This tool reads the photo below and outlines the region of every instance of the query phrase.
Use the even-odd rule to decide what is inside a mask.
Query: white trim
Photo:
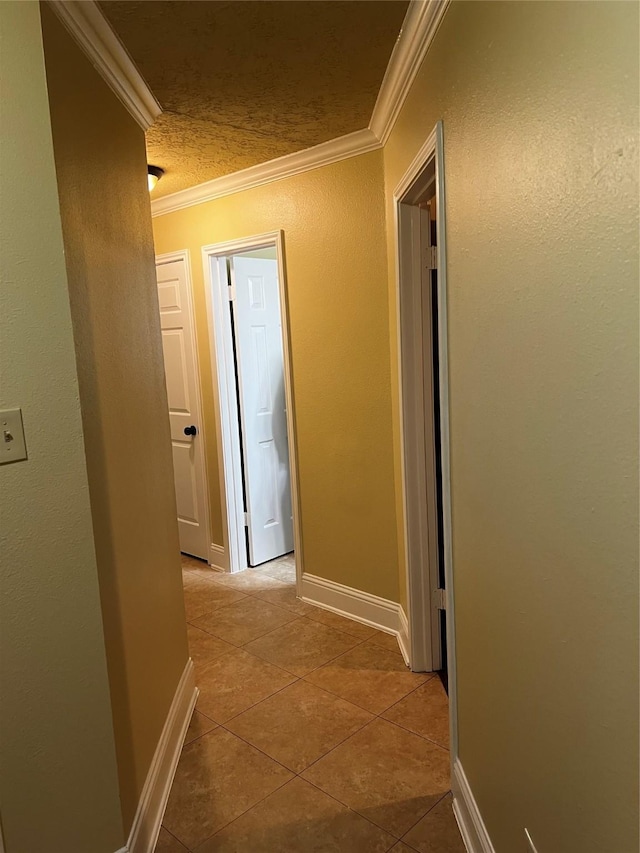
[[[220,571],[228,571],[229,567],[226,550],[223,546],[214,543],[210,543],[210,553],[208,562],[211,567]]]
[[[354,588],[313,575],[304,572],[301,583],[300,598],[305,602],[385,632],[396,636],[405,661],[409,665],[406,642],[404,648],[401,639],[403,627],[401,606],[397,603]]]
[[[214,409],[218,450],[221,504],[223,529],[223,542],[227,557],[229,572],[243,571],[248,565],[243,525],[243,513],[242,472],[240,446],[240,428],[237,409],[233,345],[230,331],[230,305],[226,297],[227,281],[226,258],[209,253],[208,247],[203,247],[202,252],[207,314],[211,344],[210,349],[215,402]]]
[[[399,618],[400,626],[398,636],[398,642],[407,666],[410,666],[411,655],[410,654],[410,647],[409,626],[407,616],[402,606],[400,606],[399,613]]]
[[[185,269],[187,302],[187,308],[193,345],[194,374],[196,393],[196,399],[199,415],[198,428],[202,451],[200,455],[200,474],[203,481],[204,489],[205,517],[203,523],[206,537],[205,541],[210,541],[211,536],[210,529],[211,520],[210,497],[210,490],[207,467],[207,435],[205,426],[203,398],[202,394],[198,336],[194,302],[193,281],[190,259],[190,251],[185,249],[156,255],[155,260],[156,268],[160,264],[182,261]],[[206,559],[208,555],[202,554],[201,558]]]
[[[369,127],[382,144],[386,144],[395,123],[415,78],[431,44],[451,0],[412,0],[407,11],[398,40],[391,55],[374,108]]]
[[[289,337],[288,298],[284,252],[283,231],[276,231],[250,237],[202,247],[203,267],[209,329],[211,342],[212,375],[218,379],[214,383],[214,394],[220,468],[224,547],[226,551],[229,571],[236,572],[248,567],[243,515],[242,482],[239,441],[240,430],[238,420],[229,303],[226,292],[227,288],[226,260],[229,255],[266,247],[275,247],[277,256],[284,366],[285,400],[286,404],[294,541],[297,587],[299,592],[303,568],[303,556],[299,494],[296,433],[292,381],[291,351]]]
[[[381,146],[379,141],[369,129],[364,129],[279,158],[274,159],[153,200],[151,204],[152,216],[158,216],[235,193],[253,188],[315,169],[355,156],[379,149]]]
[[[129,838],[125,849],[126,853],[153,853],[181,751],[198,694],[198,690],[195,684],[193,661],[189,658],[179,682],[145,782]]]
[[[133,117],[143,129],[147,130],[162,111],[161,107],[133,62],[127,51],[97,4],[94,0],[49,0],[52,9],[102,77]]]
[[[158,216],[273,182],[346,159],[379,149],[386,143],[416,76],[451,0],[411,0],[397,41],[392,53],[381,85],[368,128],[338,137],[303,150],[268,161],[156,199],[151,200],[152,217]]]
[[[453,810],[468,853],[496,853],[460,761],[456,758],[453,763],[452,782],[453,797]]]
[[[448,376],[446,229],[442,121],[438,123],[414,159],[394,192],[394,212],[396,220],[396,301],[400,403],[400,429],[402,456],[402,485],[410,646],[413,669],[429,669],[433,660],[432,589],[424,569],[429,537],[426,514],[415,511],[415,487],[422,488],[415,478],[417,449],[424,440],[424,409],[417,410],[411,406],[416,394],[410,388],[410,356],[414,349],[412,318],[415,314],[414,307],[405,299],[420,271],[414,269],[411,231],[413,206],[408,203],[420,176],[431,159],[435,160],[435,188],[437,204],[438,325],[442,484],[447,628],[447,657],[449,680],[450,739],[452,760],[457,759],[457,687],[455,641],[455,615],[452,552],[449,411]]]

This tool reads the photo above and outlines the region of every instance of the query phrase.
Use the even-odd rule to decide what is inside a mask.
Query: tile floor
[[[406,668],[394,637],[303,603],[295,597],[295,568],[292,555],[235,576],[218,574],[199,560],[182,558],[189,645],[200,694],[185,742],[155,853],[403,853],[465,853],[452,811],[449,789],[448,700],[437,675],[412,673]]]

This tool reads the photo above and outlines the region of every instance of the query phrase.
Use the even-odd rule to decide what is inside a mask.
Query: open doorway
[[[442,127],[439,122],[403,177],[394,194],[398,248],[397,258],[399,345],[405,514],[407,595],[411,667],[415,671],[438,671],[449,691],[452,741],[455,745],[455,689],[449,455],[445,234]]]
[[[214,375],[217,379],[216,408],[226,550],[230,572],[237,572],[295,553],[297,574],[300,567],[295,446],[291,392],[287,310],[281,234],[274,233],[236,242],[203,247],[203,256],[211,338],[213,342]]]

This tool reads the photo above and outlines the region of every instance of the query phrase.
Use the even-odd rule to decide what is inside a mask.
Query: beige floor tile
[[[183,558],[183,576],[186,574],[208,580],[214,580],[225,573],[208,565],[206,561],[193,559],[194,558]],[[188,559],[189,563],[185,564],[184,559]]]
[[[273,563],[278,563],[289,567],[295,569],[296,564],[294,551],[289,553],[281,556],[270,562]]]
[[[183,577],[183,588],[187,621],[192,622],[197,618],[227,605],[243,600],[246,596],[236,590],[228,589],[221,585],[205,579],[191,573],[186,573]]]
[[[316,607],[312,607],[308,614],[308,618],[330,627],[334,628],[364,640],[374,634],[377,630],[368,626],[327,610]]]
[[[375,714],[380,714],[424,682],[427,676],[411,672],[400,657],[377,646],[373,646],[363,643],[315,671],[307,677],[309,681]]]
[[[221,727],[183,747],[164,818],[164,824],[167,830],[191,850],[214,833],[289,780],[292,774],[277,763]]]
[[[187,849],[163,827],[161,827],[158,839],[153,853],[188,853]]]
[[[303,676],[349,649],[360,641],[356,638],[307,619],[299,619],[294,622],[276,630],[248,644],[246,649],[257,656],[298,676]]]
[[[373,718],[371,714],[310,684],[299,681],[249,709],[226,724],[227,728],[295,772],[299,773],[338,744],[361,728]]]
[[[403,699],[385,711],[382,716],[386,719],[408,729],[413,732],[427,738],[448,749],[449,745],[449,723],[448,698],[439,677],[434,676]]]
[[[396,636],[382,631],[375,631],[367,640],[367,644],[375,645],[397,654],[402,655],[399,645],[398,640]]]
[[[187,633],[190,657],[193,659],[196,670],[203,665],[210,662],[235,648],[235,646],[229,644],[201,629],[189,624],[187,627]]]
[[[266,573],[250,569],[235,573],[220,573],[211,580],[224,586],[244,592],[250,595],[259,591],[284,588],[287,584],[283,581]]]
[[[196,683],[200,690],[197,707],[200,712],[216,722],[223,723],[291,683],[295,680],[291,674],[271,665],[240,649],[235,649],[201,668],[197,674]]]
[[[204,568],[210,569],[206,561],[206,560],[195,558],[185,554],[181,554],[180,556],[182,568],[186,571]]]
[[[452,808],[452,798],[450,794],[445,797],[415,826],[405,835],[404,840],[419,853],[466,853],[466,849],[459,830]]]
[[[308,615],[310,611],[314,609],[311,605],[307,604],[296,597],[296,590],[294,584],[280,589],[274,589],[261,591],[255,593],[256,597],[278,606],[286,609],[300,616]]]
[[[303,777],[380,827],[400,838],[449,790],[449,755],[447,751],[422,738],[381,719],[376,719],[302,773]]]
[[[363,818],[301,779],[297,777],[226,827],[198,848],[198,853],[384,853],[391,847],[395,839]]]
[[[253,570],[261,572],[288,583],[295,583],[296,577],[296,569],[294,559],[282,558],[259,565]]]
[[[217,724],[198,711],[194,710],[187,732],[184,743],[185,745],[214,729],[217,728]]]
[[[193,620],[193,624],[229,643],[236,646],[241,646],[297,619],[296,614],[261,599],[253,597],[247,597],[242,601],[217,610],[198,619]]]
[[[267,575],[289,586],[295,586],[296,582],[296,573],[295,568],[280,564],[270,565],[272,564],[267,564],[266,568],[258,567],[254,571],[259,571],[263,574]]]

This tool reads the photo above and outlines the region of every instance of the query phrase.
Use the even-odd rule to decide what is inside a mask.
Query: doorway
[[[406,575],[411,668],[417,671],[438,671],[449,693],[452,744],[455,752],[456,714],[449,455],[446,270],[442,123],[438,123],[398,185],[394,194],[397,234],[397,295],[403,459],[403,491],[405,507]]]
[[[218,381],[215,396],[226,550],[231,573],[260,565],[295,551],[297,576],[301,575],[300,560],[295,444],[291,389],[287,307],[281,233],[275,232],[245,240],[203,247],[203,257],[209,322],[213,344],[213,374]]]

